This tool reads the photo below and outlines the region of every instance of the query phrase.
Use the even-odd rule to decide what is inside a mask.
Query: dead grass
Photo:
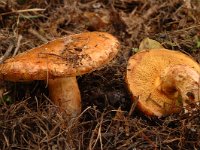
[[[40,82],[26,83],[14,83],[10,82],[0,83],[7,89],[4,91],[4,99],[7,99],[7,103],[2,103],[0,107],[0,149],[89,149],[102,150],[118,149],[122,150],[141,149],[200,149],[200,108],[188,114],[175,114],[162,119],[154,118],[149,118],[140,113],[137,109],[131,109],[131,101],[124,82],[124,78],[127,60],[132,54],[132,48],[137,48],[143,38],[149,37],[160,42],[167,48],[174,49],[178,49],[187,53],[200,62],[200,51],[197,42],[200,37],[200,5],[199,1],[190,1],[193,3],[187,3],[182,0],[170,0],[166,1],[162,0],[155,1],[147,0],[115,0],[109,1],[105,0],[101,1],[97,0],[46,0],[42,1],[38,0],[4,0],[0,2],[0,53],[3,59],[39,45],[49,40],[62,36],[85,31],[106,31],[116,36],[121,42],[121,51],[116,60],[111,63],[108,67],[83,76],[78,78],[79,86],[81,91],[83,112],[79,118],[73,122],[69,122],[63,114],[57,113],[57,108],[50,101],[47,97],[48,92],[44,84]],[[99,16],[103,15],[110,18],[110,23],[106,22],[99,17],[93,20],[83,15],[85,12],[96,12]],[[102,13],[104,11],[109,11],[109,17]],[[11,49],[8,54],[9,46]]]

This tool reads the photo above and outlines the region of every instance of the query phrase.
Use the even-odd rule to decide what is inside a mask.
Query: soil
[[[161,118],[151,117],[146,116],[136,108],[126,87],[125,78],[126,67],[128,58],[135,53],[142,39],[148,37],[159,42],[166,48],[181,51],[191,56],[198,62],[200,62],[200,1],[174,0],[77,0],[0,0],[0,61],[1,63],[8,58],[27,50],[40,45],[55,38],[88,31],[105,31],[117,37],[121,44],[121,48],[117,57],[109,64],[105,67],[92,73],[77,77],[82,99],[82,114],[70,122],[64,114],[59,113],[57,106],[54,105],[48,97],[48,91],[45,84],[41,81],[37,81],[25,83],[16,83],[5,81],[1,81],[1,90],[0,91],[3,95],[0,105],[0,149],[50,149],[54,150],[67,149],[76,149],[103,150],[118,149],[122,150],[159,149],[165,150],[172,149],[200,149],[200,109],[197,105],[195,111],[185,114],[182,112]]]

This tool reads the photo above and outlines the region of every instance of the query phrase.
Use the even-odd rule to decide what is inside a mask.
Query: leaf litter
[[[170,0],[166,1],[162,0],[155,1],[147,0],[114,0],[110,1],[106,0],[46,0],[42,1],[36,0],[2,0],[0,3],[0,50],[1,60],[12,56],[42,44],[57,37],[88,31],[105,31],[110,33],[117,37],[121,44],[121,49],[116,59],[105,68],[77,78],[82,96],[82,112],[80,116],[69,123],[65,115],[58,113],[58,109],[48,98],[48,91],[45,87],[45,83],[38,81],[27,83],[19,83],[5,82],[1,81],[1,91],[4,101],[0,103],[0,149],[96,149],[119,149],[123,150],[158,149],[200,149],[200,111],[199,107],[193,111],[187,114],[181,113],[168,116],[164,118],[150,118],[143,115],[132,103],[124,81],[125,72],[128,58],[134,53],[133,49],[138,48],[141,41],[145,38],[153,39],[159,42],[166,48],[180,50],[190,55],[200,63],[200,50],[198,44],[200,37],[200,1]]]

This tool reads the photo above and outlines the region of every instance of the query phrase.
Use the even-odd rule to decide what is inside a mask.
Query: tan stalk
[[[164,72],[161,76],[161,81],[160,90],[164,92],[169,98],[176,99],[181,96],[182,102],[184,107],[187,107],[187,105],[193,104],[198,102],[199,101],[200,89],[199,90],[200,83],[199,78],[200,80],[200,74],[195,70],[193,68],[186,65],[174,65],[176,66],[166,68]]]
[[[62,111],[64,110],[65,111],[71,116],[69,117],[75,117],[81,113],[81,98],[79,89],[76,77],[68,77],[66,78],[49,79],[48,82],[48,86],[50,99],[58,106],[59,106]]]

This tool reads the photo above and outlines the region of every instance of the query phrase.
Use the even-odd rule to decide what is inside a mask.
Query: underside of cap
[[[92,71],[106,64],[115,57],[119,49],[119,43],[117,39],[111,35],[107,33],[103,32],[86,32],[84,33],[76,34],[61,38],[55,40],[42,45],[42,46],[34,48],[18,55],[9,59],[7,59],[4,63],[0,65],[0,78],[5,80],[18,81],[41,80],[45,80],[49,78],[53,78],[73,76],[81,75]]]
[[[176,65],[187,65],[195,69],[200,74],[200,67],[198,63],[188,56],[182,53],[175,51],[164,49],[155,49],[153,50],[145,50],[137,53],[130,58],[128,62],[126,78],[127,85],[129,90],[133,97],[139,97],[138,102],[138,107],[147,115],[153,116],[157,116],[161,117],[173,113],[181,111],[181,104],[179,100],[175,100],[171,99],[161,91],[159,89],[160,80],[160,76],[165,68]]]

